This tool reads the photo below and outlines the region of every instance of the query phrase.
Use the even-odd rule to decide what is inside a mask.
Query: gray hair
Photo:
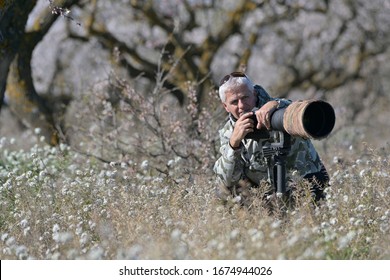
[[[226,100],[226,92],[238,87],[242,85],[246,85],[249,90],[253,92],[254,86],[253,82],[246,76],[244,77],[238,77],[230,76],[229,80],[228,80],[219,87],[219,96],[222,102],[225,102]]]

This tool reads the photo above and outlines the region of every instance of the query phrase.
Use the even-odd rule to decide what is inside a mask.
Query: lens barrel
[[[334,127],[336,118],[333,107],[327,102],[320,100],[305,100],[301,101],[297,101],[290,104],[285,110],[283,117],[283,125],[284,131],[293,136],[299,136],[305,138],[321,139],[326,137],[330,134]],[[280,117],[278,117],[279,122]]]
[[[328,103],[321,100],[304,100],[300,101],[295,101],[285,108],[276,110],[271,117],[271,126],[273,131],[283,131],[292,136],[298,137],[315,139],[319,140],[325,138],[330,134],[334,127],[336,119],[335,113],[333,107]],[[268,131],[264,129],[259,130],[255,129],[255,131],[247,135],[246,138],[253,139],[262,139],[270,137]],[[255,124],[257,121],[255,116],[253,116]]]

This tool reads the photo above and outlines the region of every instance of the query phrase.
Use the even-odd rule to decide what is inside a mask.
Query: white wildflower
[[[67,149],[67,145],[62,143],[61,142],[60,146],[59,146],[61,151],[65,151]]]
[[[29,226],[25,228],[24,227],[23,234],[24,236],[28,236],[27,235],[31,229]]]
[[[364,210],[366,208],[365,205],[360,204],[360,205],[357,206],[357,211],[361,211],[360,212]]]
[[[291,236],[287,239],[287,245],[290,247],[294,246],[299,240],[299,236],[296,234]]]
[[[386,223],[381,223],[379,227],[380,231],[385,234],[388,234],[389,232],[390,227],[389,223],[385,222]]]
[[[77,225],[75,232],[77,235],[81,235],[83,232],[82,226],[81,225]]]
[[[221,243],[218,243],[217,248],[218,251],[222,251],[225,247],[225,244],[223,242],[219,242]]]
[[[168,161],[167,164],[168,167],[173,167],[173,166],[175,162],[175,161],[171,159],[171,160]]]
[[[40,170],[39,177],[41,179],[45,178],[48,174],[48,172],[44,170],[42,170],[41,172]]]
[[[276,220],[271,224],[271,228],[276,229],[274,228],[279,228],[282,223],[280,220]]]
[[[89,221],[88,224],[91,230],[94,230],[96,226],[96,223],[95,223],[91,221]]]
[[[59,231],[60,229],[59,225],[58,224],[54,224],[54,225],[52,229],[53,233],[55,233]]]
[[[217,246],[218,245],[218,241],[214,239],[213,239],[209,241],[208,240],[207,247],[208,248],[214,250]]]
[[[69,259],[75,260],[78,256],[79,252],[75,249],[71,249],[69,250],[68,250],[66,254],[66,258]]]
[[[321,228],[328,228],[329,227],[329,223],[325,222],[322,222],[321,224]]]
[[[26,259],[28,255],[27,251],[27,247],[23,245],[21,245],[16,247],[15,252],[19,259]]]
[[[133,246],[129,249],[128,253],[129,255],[130,260],[131,259],[138,259],[140,254],[141,254],[142,250],[143,249],[141,245],[137,244]]]
[[[80,239],[79,241],[81,246],[83,247],[88,243],[89,239],[89,235],[85,232],[84,231],[81,235]]]
[[[378,171],[380,172],[376,172],[376,174],[378,177],[387,178],[388,177],[388,173],[383,171]]]
[[[11,237],[7,239],[5,243],[6,243],[7,246],[11,246],[14,245],[16,241],[14,237]]]
[[[327,242],[331,241],[335,239],[336,239],[337,235],[333,230],[325,230],[324,232],[325,238],[323,239]]]
[[[264,236],[263,232],[259,231],[255,231],[257,232],[252,232],[251,237],[251,241],[254,243],[263,239],[264,237]]]
[[[99,260],[104,258],[104,249],[100,247],[95,247],[97,248],[92,248],[88,253],[87,258],[91,260]]]
[[[165,224],[167,227],[172,225],[173,223],[172,219],[166,219],[165,222]],[[130,213],[133,214],[133,211]]]
[[[5,242],[4,241],[8,238],[8,233],[3,233],[1,236],[1,241]]]
[[[28,225],[28,221],[25,219],[24,219],[20,222],[20,226],[23,228],[26,228]]]
[[[231,240],[235,240],[239,235],[240,232],[239,229],[233,229],[230,233],[230,238]]]
[[[149,166],[149,161],[148,160],[144,160],[141,164],[141,169],[146,170],[148,170]]]
[[[355,237],[356,236],[356,232],[354,231],[350,231],[344,236],[339,239],[338,244],[338,249],[342,249],[346,248]]]
[[[11,255],[12,253],[11,248],[7,247],[6,247],[2,249],[2,253],[5,255]]]
[[[73,240],[73,236],[72,233],[68,232],[55,232],[57,233],[53,233],[53,240],[57,243],[64,244],[69,242]]]
[[[339,232],[343,232],[345,229],[345,228],[342,224],[338,229]]]
[[[47,259],[55,260],[59,260],[61,256],[61,253],[59,252],[55,252],[52,254],[49,252],[47,252],[48,256],[47,255]]]
[[[321,250],[316,251],[314,255],[315,258],[318,259],[323,259],[325,257],[326,253],[324,250],[320,249]]]
[[[239,260],[243,260],[247,259],[246,255],[246,251],[243,249],[239,249],[237,253],[236,252],[236,256],[235,258]]]

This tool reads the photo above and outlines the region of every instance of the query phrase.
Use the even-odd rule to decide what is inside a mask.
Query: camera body
[[[255,114],[257,110],[258,110],[260,109],[256,107],[254,108],[250,111],[254,114],[251,116],[251,120],[252,119],[254,123],[254,124],[255,129],[258,123],[257,119]]]
[[[260,109],[256,107],[252,109],[251,112],[253,112],[252,116],[250,117],[253,121],[254,125],[254,131],[249,133],[244,137],[247,139],[252,139],[256,140],[265,139],[269,139],[271,136],[269,131],[265,129],[258,129],[256,128],[258,123],[255,113],[255,112]]]

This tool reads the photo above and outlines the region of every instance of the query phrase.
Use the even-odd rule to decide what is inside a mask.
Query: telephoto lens
[[[333,107],[327,102],[320,100],[305,100],[301,101],[293,101],[288,107],[276,110],[271,117],[271,130],[276,131],[282,131],[287,133],[292,136],[319,140],[325,138],[330,134],[334,127],[336,118]],[[269,131],[264,128],[258,130],[256,127],[258,122],[255,113],[259,109],[254,107],[252,117],[255,127],[254,131],[246,135],[246,139],[268,139],[270,135]]]

